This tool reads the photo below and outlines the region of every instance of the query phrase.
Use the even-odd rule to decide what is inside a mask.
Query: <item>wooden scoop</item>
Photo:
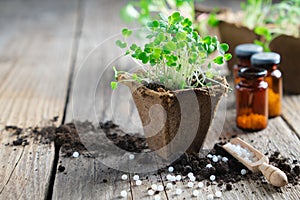
[[[242,148],[246,148],[251,152],[257,157],[258,161],[253,162],[249,162],[239,155],[227,145],[228,143],[222,146],[222,147],[234,157],[238,160],[250,170],[250,171],[255,172],[261,171],[262,173],[271,184],[277,187],[281,187],[285,186],[288,182],[286,174],[278,168],[268,164],[269,162],[268,158],[263,154],[252,146],[244,141],[237,137],[230,140],[230,143],[235,145],[239,144]]]

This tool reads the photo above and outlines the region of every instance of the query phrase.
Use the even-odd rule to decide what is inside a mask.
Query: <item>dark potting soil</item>
[[[215,175],[217,185],[220,186],[225,185],[226,190],[232,190],[233,188],[232,184],[239,182],[241,180],[252,179],[258,184],[265,184],[267,183],[264,177],[259,173],[254,174],[247,170],[247,175],[241,175],[241,169],[248,169],[234,158],[221,147],[224,143],[220,142],[215,144],[212,150],[203,156],[195,154],[184,154],[170,165],[174,167],[174,173],[185,176],[192,171],[198,181],[205,180],[209,180],[211,175]],[[39,127],[23,129],[13,126],[6,126],[5,129],[11,132],[16,137],[11,144],[6,144],[6,146],[10,146],[27,145],[31,142],[38,142],[42,144],[50,144],[52,141],[57,146],[61,147],[61,152],[68,157],[72,156],[75,151],[80,153],[80,155],[91,157],[92,155],[90,154],[82,143],[79,136],[74,123],[69,123],[58,127],[55,126]],[[127,151],[139,153],[145,150],[149,150],[145,139],[139,134],[128,134],[122,131],[117,125],[110,121],[104,123],[100,123],[98,127],[95,127],[91,122],[76,122],[80,123],[81,131],[93,131],[96,133],[99,131],[103,131],[108,139],[109,139],[117,146]],[[279,152],[275,152],[269,155],[266,153],[269,158],[271,164],[277,167],[286,173],[288,180],[291,185],[295,185],[299,184],[300,178],[300,166],[298,160],[293,160],[283,157]],[[220,161],[215,163],[210,159],[206,157],[207,154],[218,155],[229,158],[227,162]],[[60,165],[58,170],[61,172],[65,171],[64,166]],[[206,167],[207,164],[212,164],[211,168]],[[167,172],[167,168],[161,170]]]
[[[242,180],[250,179],[254,180],[257,184],[266,184],[267,182],[261,173],[252,173],[241,163],[233,157],[220,146],[226,143],[218,143],[214,145],[214,148],[207,154],[216,155],[220,155],[229,158],[227,162],[220,161],[216,163],[210,159],[206,157],[200,157],[194,154],[184,154],[178,159],[169,166],[174,166],[175,173],[178,173],[185,176],[192,171],[198,181],[209,179],[210,175],[215,175],[218,186],[225,184],[227,190],[232,190],[232,183],[236,183]],[[299,184],[300,178],[300,166],[293,164],[294,162],[285,157],[281,156],[279,152],[275,152],[269,156],[270,164],[274,165],[286,173],[288,180],[290,184],[295,185]],[[247,170],[247,175],[242,175],[241,172],[242,168]],[[209,168],[205,166],[210,163],[213,167]]]
[[[108,121],[104,123],[100,123],[100,129],[103,129],[105,133],[107,138],[111,140],[115,145],[124,150],[131,152],[140,153],[144,150],[148,149],[147,143],[145,138],[139,134],[128,134],[119,129],[119,126],[115,125],[112,121]]]
[[[52,142],[54,142],[56,146],[61,147],[61,152],[66,156],[71,156],[75,150],[84,154],[89,155],[86,149],[82,143],[79,136],[73,123],[67,123],[69,124],[62,125],[58,127],[54,126],[37,127],[31,128],[33,127],[26,128],[24,129],[13,126],[6,126],[5,129],[10,132],[17,137],[10,143],[6,144],[6,146],[17,146],[22,145],[24,146],[29,145],[30,142],[37,142],[41,144],[49,144]],[[53,123],[58,119],[55,117],[52,121]],[[88,122],[85,126],[89,124]]]
[[[164,85],[157,83],[146,83],[143,85],[149,89],[153,90],[157,92],[160,92],[165,91],[170,89],[167,89]]]

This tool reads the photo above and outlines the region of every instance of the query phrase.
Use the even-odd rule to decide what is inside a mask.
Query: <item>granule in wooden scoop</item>
[[[252,163],[258,161],[258,159],[253,152],[250,151],[246,148],[241,147],[241,145],[237,144],[237,145],[230,143],[225,143],[227,144],[223,145],[227,147],[236,153],[238,154],[238,156],[242,158],[246,161],[250,163]]]

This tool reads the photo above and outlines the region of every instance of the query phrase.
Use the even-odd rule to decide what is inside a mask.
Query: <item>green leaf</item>
[[[171,41],[167,42],[163,47],[163,49],[171,52],[177,49],[175,48],[177,47],[175,42]]]
[[[221,43],[223,44],[220,44],[221,53],[223,54],[229,50],[229,45],[225,43]]]
[[[115,44],[121,48],[126,48],[127,47],[127,43],[125,42],[120,41],[122,40],[118,40],[115,42],[117,43]]]
[[[192,21],[190,19],[186,18],[185,18],[183,22],[182,21],[182,25],[185,27],[189,27],[192,26]]]
[[[175,24],[180,22],[183,18],[180,14],[179,12],[175,12],[167,19],[169,19],[169,23],[171,24]]]
[[[211,27],[215,27],[218,26],[219,22],[221,22],[217,19],[217,15],[214,13],[210,13],[209,15],[208,22],[207,22]]]
[[[179,12],[175,12],[170,16],[174,19],[176,19],[180,17],[181,16]]]
[[[162,32],[158,33],[158,34],[154,40],[154,42],[157,46],[158,45],[165,40],[165,36],[163,32]]]
[[[211,63],[209,63],[207,67],[209,69],[211,69]]]
[[[153,58],[158,59],[160,58],[162,51],[162,49],[156,48],[154,49],[152,54]]]
[[[113,81],[112,80],[111,85],[112,90],[115,90],[117,88],[118,82]]]
[[[146,64],[149,60],[149,56],[144,52],[142,52],[140,53],[138,58],[142,61],[143,64]]]
[[[177,43],[177,47],[180,49],[184,48],[186,44],[184,41],[181,41]]]
[[[259,27],[255,27],[254,32],[259,35],[264,36],[267,41],[270,41],[272,38],[272,36],[270,32],[266,27],[258,26]]]
[[[156,20],[152,22],[154,28],[160,27],[158,26],[160,25],[159,22]]]
[[[228,61],[232,58],[232,54],[228,53],[224,55],[224,59],[227,61]]]
[[[203,38],[203,42],[208,45],[210,45],[212,41],[212,37],[210,36],[205,36],[207,37]]]
[[[212,44],[208,46],[208,53],[210,54],[216,50],[216,49],[215,45],[212,45]]]
[[[182,41],[186,39],[186,33],[182,32],[178,32],[175,37],[178,41]]]
[[[212,41],[213,43],[217,43],[218,41],[218,39],[215,35],[213,38],[212,36]]]
[[[224,63],[223,58],[223,56],[218,56],[212,61],[215,63],[220,65]]]
[[[131,50],[134,51],[136,50],[138,46],[136,44],[132,44],[130,47]]]
[[[155,59],[151,59],[150,61],[150,65],[153,66],[157,64],[156,60]]]
[[[130,36],[132,34],[132,30],[130,30],[126,28],[125,28],[123,29],[122,30],[122,34],[125,38]]]

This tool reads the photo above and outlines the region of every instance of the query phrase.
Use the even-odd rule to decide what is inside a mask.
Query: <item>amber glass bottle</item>
[[[253,68],[241,68],[238,73],[241,80],[236,87],[236,107],[237,111],[236,122],[238,127],[244,130],[252,131],[256,131],[261,130],[267,127],[268,119],[268,84],[264,80],[265,76],[267,75],[267,71],[265,69],[257,68],[251,67]]]
[[[237,57],[237,62],[234,66],[234,74],[235,84],[237,84],[240,82],[240,78],[238,76],[238,70],[244,67],[251,67],[251,56],[254,54],[259,53],[263,51],[263,49],[261,46],[254,44],[241,44],[235,47],[235,53]]]
[[[280,62],[280,55],[276,53],[272,52],[264,52],[266,53],[261,53],[253,55],[251,58],[252,66],[254,67],[258,67],[266,69],[268,71],[266,79],[265,79],[268,84],[269,87],[268,92],[268,101],[269,113],[269,117],[275,117],[281,115],[281,111],[282,91],[282,75],[280,71],[277,67]]]

